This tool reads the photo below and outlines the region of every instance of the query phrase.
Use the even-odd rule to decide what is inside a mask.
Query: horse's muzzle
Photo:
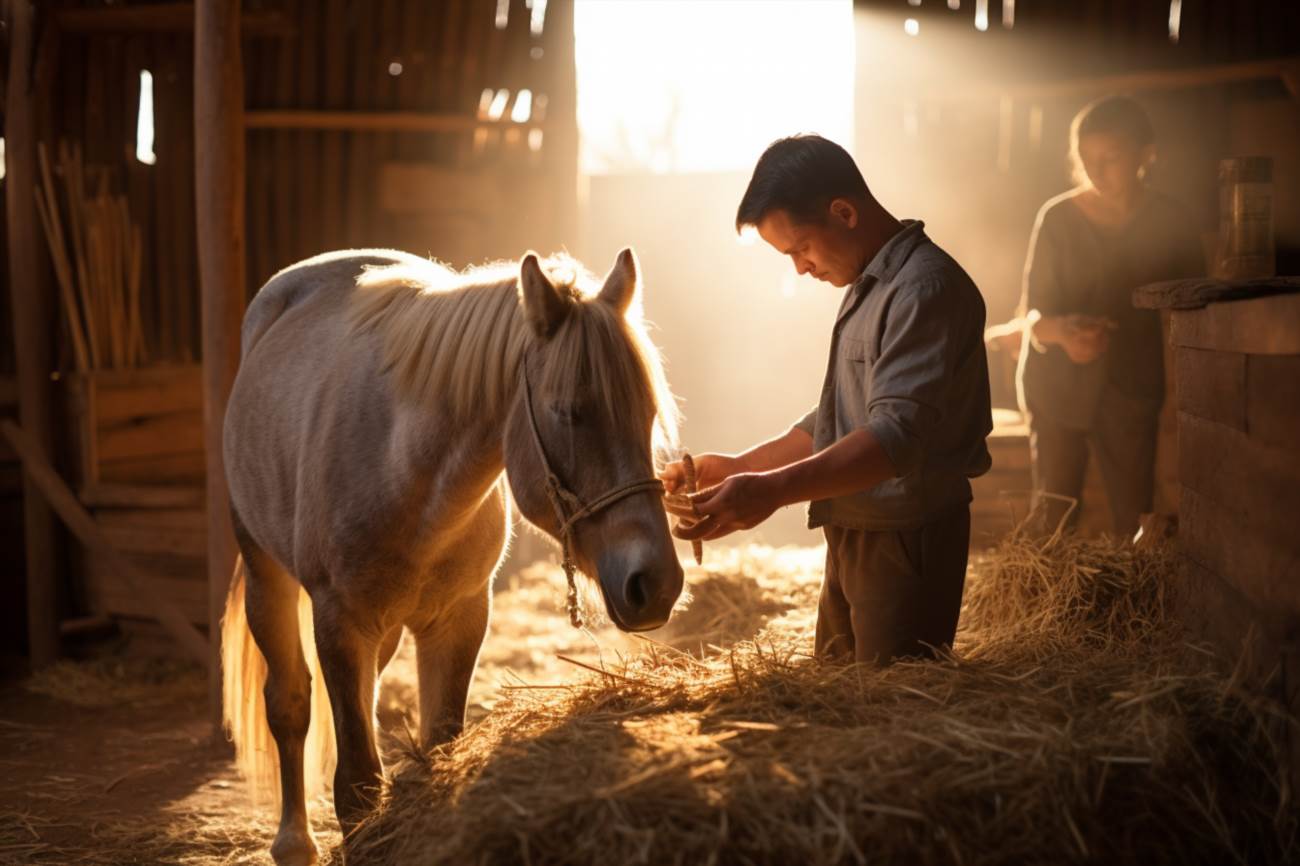
[[[669,547],[670,557],[660,557],[607,555],[601,557],[598,567],[600,585],[610,619],[621,630],[632,632],[646,631],[660,627],[666,623],[683,587],[684,575],[673,549]]]

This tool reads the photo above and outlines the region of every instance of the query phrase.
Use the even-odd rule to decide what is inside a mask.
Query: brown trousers
[[[961,505],[918,529],[901,531],[863,531],[826,525],[827,553],[826,572],[820,598],[815,639],[816,654],[825,659],[886,664],[898,657],[933,657],[936,649],[951,647],[960,611],[969,546],[970,524],[969,505]]]

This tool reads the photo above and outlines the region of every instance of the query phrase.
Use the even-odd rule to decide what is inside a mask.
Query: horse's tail
[[[222,622],[223,720],[225,729],[235,748],[237,770],[249,783],[257,800],[279,799],[278,751],[268,724],[263,690],[267,675],[267,664],[250,631],[245,610],[246,570],[241,556],[236,562]],[[310,798],[329,789],[336,760],[331,708],[315,648],[311,603],[308,594],[300,588],[297,614],[300,640],[312,679],[311,722],[304,747],[304,772],[306,792]]]

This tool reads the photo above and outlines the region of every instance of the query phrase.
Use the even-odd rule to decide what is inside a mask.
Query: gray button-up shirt
[[[809,526],[833,525],[862,530],[916,529],[948,510],[972,500],[969,479],[986,473],[992,462],[984,440],[992,428],[986,352],[983,343],[985,308],[980,292],[965,271],[923,232],[923,222],[906,220],[901,231],[887,242],[846,292],[832,334],[828,368],[819,405],[795,425],[812,435],[816,452],[860,428],[870,429],[896,469],[897,476],[865,491],[810,503]]]

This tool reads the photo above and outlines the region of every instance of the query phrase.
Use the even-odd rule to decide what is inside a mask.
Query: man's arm
[[[811,455],[813,450],[813,439],[800,422],[779,436],[761,443],[739,454],[731,455],[708,453],[695,456],[697,480],[701,488],[708,488],[721,483],[731,476],[741,473],[763,472],[801,460]],[[669,493],[677,492],[685,481],[685,471],[681,462],[673,462],[664,467],[660,477]]]
[[[739,530],[751,528],[764,521],[779,507],[805,501],[832,498],[868,489],[896,475],[893,465],[870,428],[860,428],[818,453],[766,472],[749,472],[733,475],[721,484],[693,498],[694,508],[669,504],[669,510],[686,521],[674,530],[674,534],[683,539],[715,539]],[[705,515],[696,521],[696,513]]]

